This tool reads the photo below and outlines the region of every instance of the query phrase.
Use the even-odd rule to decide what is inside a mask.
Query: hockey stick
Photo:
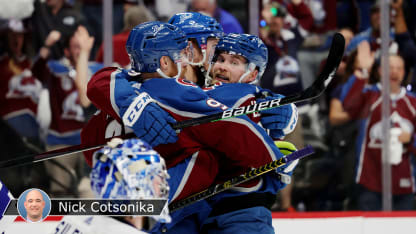
[[[282,106],[287,104],[299,102],[311,99],[317,97],[322,94],[332,79],[342,59],[345,46],[345,39],[340,33],[336,33],[333,37],[332,43],[326,62],[322,72],[311,86],[301,92],[285,97],[266,101],[252,105],[231,109],[223,112],[179,122],[173,124],[173,129],[181,129],[186,127],[198,125],[204,123],[213,122],[226,119],[261,111]]]
[[[311,86],[299,93],[292,95],[247,106],[228,110],[223,112],[178,122],[173,124],[172,128],[176,130],[205,123],[217,121],[239,116],[277,107],[288,104],[308,100],[319,96],[325,89],[328,85],[336,71],[342,59],[345,45],[345,39],[341,34],[336,33],[333,38],[331,47],[327,59],[327,61],[322,72]],[[18,157],[14,159],[0,162],[0,168],[19,166],[33,163],[57,157],[99,148],[105,146],[105,144],[91,146],[82,144],[80,145],[72,146],[56,150],[45,152],[41,154],[24,156]]]
[[[35,155],[27,155],[18,157],[10,160],[0,161],[0,168],[6,168],[10,167],[21,166],[34,163],[39,162],[50,159],[64,156],[68,155],[82,152],[102,148],[108,144],[93,145],[79,144],[81,145],[76,145],[63,148],[49,151]],[[134,133],[130,133],[117,137],[127,139],[135,137]],[[109,142],[112,138],[106,138]]]
[[[172,212],[179,209],[210,197],[214,195],[229,189],[244,182],[248,181],[278,168],[292,161],[305,157],[314,153],[312,146],[308,146],[304,148],[279,159],[271,162],[260,167],[255,169],[253,169],[246,173],[233,178],[221,184],[213,185],[207,189],[176,202],[171,203],[169,206],[169,211]]]

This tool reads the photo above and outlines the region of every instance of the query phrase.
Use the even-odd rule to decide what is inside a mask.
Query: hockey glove
[[[126,111],[123,116],[123,123],[127,126],[132,128],[136,136],[150,144],[152,147],[157,146],[161,144],[173,143],[177,141],[177,136],[175,131],[170,124],[176,122],[168,113],[159,107],[147,93],[142,93],[137,97],[135,98]]]
[[[267,110],[261,111],[261,123],[264,128],[269,130],[269,134],[272,138],[277,139],[282,137],[292,132],[296,125],[298,118],[298,112],[296,106],[293,104],[289,104],[280,107],[274,108]],[[257,103],[284,97],[283,95],[275,94],[273,96],[265,97],[267,98],[257,99]]]
[[[276,169],[276,171],[281,177],[281,182],[285,184],[290,184],[291,182],[291,177],[296,166],[297,166],[299,159],[290,162],[283,166]],[[295,146],[291,143],[286,141],[275,141],[275,145],[279,148],[280,152],[284,154],[284,155],[288,155],[296,151],[297,150]]]

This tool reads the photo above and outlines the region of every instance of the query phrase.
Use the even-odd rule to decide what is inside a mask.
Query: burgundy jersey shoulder
[[[114,67],[106,67],[102,68],[95,73],[94,74],[91,78],[89,83],[94,80],[100,79],[98,80],[100,80],[105,78],[111,76],[111,73],[119,69],[120,68]]]
[[[109,114],[115,118],[118,118],[118,113],[115,113],[109,101],[110,99],[112,74],[120,69],[116,67],[107,67],[102,69],[101,69],[94,74],[88,83],[87,88],[87,96],[90,101],[98,108],[103,111]]]

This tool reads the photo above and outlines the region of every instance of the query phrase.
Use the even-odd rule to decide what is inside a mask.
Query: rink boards
[[[416,233],[416,211],[402,212],[371,212],[349,211],[347,212],[293,212],[289,213],[285,212],[274,212],[272,215],[273,219],[273,223],[276,233],[281,234],[306,234],[331,234],[335,233],[340,234],[387,234],[396,233],[405,234]],[[4,234],[15,233],[54,233],[53,230],[62,218],[62,216],[49,216],[43,223],[26,223],[21,217],[17,217],[13,222],[9,224],[7,230]],[[13,217],[2,217],[10,219]]]

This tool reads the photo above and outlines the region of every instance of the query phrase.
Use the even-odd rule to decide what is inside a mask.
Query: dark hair
[[[371,68],[369,72],[369,78],[368,83],[370,84],[374,84],[380,81],[380,77],[381,78],[379,73],[378,70],[381,64],[381,60],[375,60],[374,63]]]
[[[347,56],[348,55],[343,56],[345,57],[346,66],[345,69],[345,73],[341,79],[339,83],[345,83],[348,79],[354,72],[355,68],[356,69],[355,65],[355,61],[358,53],[357,50],[354,50],[354,51]]]
[[[285,6],[277,2],[271,2],[270,5],[271,9],[270,10],[274,18],[275,17],[285,17],[287,15],[287,11]]]
[[[70,42],[73,36],[75,35],[76,31],[77,30],[72,30],[69,32],[65,32],[67,33],[61,32],[62,37],[61,41],[62,39],[63,48],[66,49],[64,48],[69,48],[70,46]]]
[[[358,54],[358,49],[356,49],[350,53],[346,59],[346,64],[345,73],[341,80],[340,79],[340,83],[345,83],[354,72],[357,67],[355,66],[356,58]],[[379,80],[378,67],[380,66],[380,62],[376,60],[372,66],[368,72],[369,72],[369,78],[368,83],[370,84],[374,84],[378,82]]]

